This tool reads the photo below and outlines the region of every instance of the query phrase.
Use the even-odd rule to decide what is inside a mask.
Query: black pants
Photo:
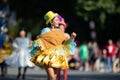
[[[1,71],[1,76],[4,77],[5,75],[6,73],[7,75],[7,66],[5,62],[3,61],[4,62],[0,63]]]

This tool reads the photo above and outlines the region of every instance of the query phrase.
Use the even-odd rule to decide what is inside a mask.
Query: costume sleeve
[[[17,43],[17,38],[16,38],[12,45],[13,49],[18,49],[19,47]]]
[[[47,28],[43,28],[40,33],[40,35],[41,35],[45,33],[50,31],[50,28],[46,27]]]
[[[37,49],[37,46],[41,45],[40,44],[39,38],[38,40],[36,40],[34,41],[30,51],[30,55],[32,56],[36,53]]]
[[[74,41],[75,40],[70,38],[69,40],[64,43],[64,45],[68,50],[70,54],[71,55],[75,54],[75,50],[76,44]]]
[[[31,48],[30,53],[31,57],[32,56],[36,53],[37,49],[37,45],[38,46],[41,44],[39,39],[38,39],[34,41]],[[51,30],[47,27],[45,28],[43,28],[40,33],[40,35],[44,34],[45,33],[50,31]]]

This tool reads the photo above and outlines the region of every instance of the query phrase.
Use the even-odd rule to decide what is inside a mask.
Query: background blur
[[[51,10],[52,11],[58,13],[64,18],[66,23],[67,23],[68,27],[66,30],[66,32],[71,34],[72,32],[76,32],[77,34],[75,41],[77,44],[74,55],[71,55],[68,61],[70,70],[69,71],[68,80],[118,80],[120,77],[120,24],[120,0],[0,0],[0,69],[1,67],[0,76],[0,80],[15,80],[17,74],[18,74],[17,78],[18,77],[20,72],[19,67],[18,69],[12,68],[5,63],[5,58],[7,59],[14,51],[12,46],[14,42],[15,38],[19,36],[19,29],[24,28],[27,30],[27,37],[31,40],[35,40],[37,35],[40,34],[41,28],[46,27],[44,17],[45,13]],[[46,80],[46,75],[45,71],[42,67],[34,66],[27,71],[27,80]],[[26,70],[26,66],[23,71],[23,79],[25,76]],[[105,72],[105,74],[103,73],[98,73],[101,72]],[[23,42],[23,46],[26,45]],[[31,44],[32,46],[32,41]]]
[[[120,21],[120,0],[0,0],[0,9],[5,8],[7,9],[7,13],[11,14],[10,15],[7,26],[8,27],[8,31],[13,37],[17,36],[16,33],[17,33],[19,28],[21,27],[25,27],[27,30],[28,31],[32,33],[32,39],[34,39],[37,34],[39,34],[41,27],[45,26],[44,25],[44,21],[43,17],[46,12],[50,10],[51,10],[58,13],[64,17],[66,22],[68,23],[69,27],[67,28],[67,32],[71,33],[73,31],[77,33],[77,38],[75,39],[82,41],[87,40],[85,41],[93,40],[97,40],[98,42],[101,46],[105,44],[109,38],[113,39],[113,41],[116,41],[120,36]]]

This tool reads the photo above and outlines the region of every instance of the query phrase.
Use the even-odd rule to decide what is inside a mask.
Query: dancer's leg
[[[21,75],[21,66],[20,68],[19,66],[18,71],[17,79],[19,79]]]
[[[63,80],[67,80],[68,70],[69,69],[64,69],[63,72]]]
[[[48,66],[44,67],[46,68],[46,71],[48,76],[48,80],[56,80],[58,69],[50,67],[46,67]]]
[[[24,69],[24,70],[23,74],[22,79],[25,79],[27,68],[26,66]]]
[[[60,80],[61,74],[60,76],[61,69],[58,70],[57,78],[58,76],[58,80]]]
[[[0,65],[1,68],[1,76],[4,77],[4,64],[2,63],[0,64],[1,66]]]

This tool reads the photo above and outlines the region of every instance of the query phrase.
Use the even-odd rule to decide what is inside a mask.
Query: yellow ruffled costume
[[[67,50],[63,44],[64,40],[65,42],[65,37],[63,32],[60,30],[53,30],[51,31],[41,35],[39,39],[35,40],[34,43],[39,43],[39,49],[37,49],[31,59],[30,59],[33,63],[38,64],[45,66],[48,66],[56,68],[60,68],[65,69],[63,68],[68,68],[68,64],[67,60],[66,55],[69,55],[69,51]]]

